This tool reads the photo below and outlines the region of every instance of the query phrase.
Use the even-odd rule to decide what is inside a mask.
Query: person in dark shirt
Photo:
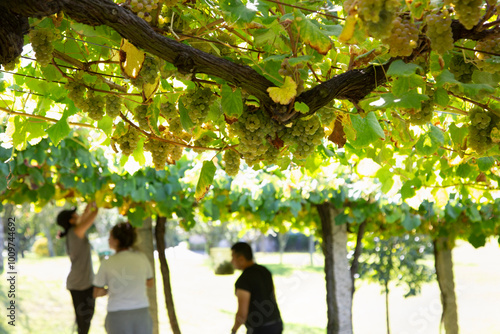
[[[272,275],[268,269],[254,262],[252,249],[247,243],[239,242],[232,246],[232,263],[235,268],[243,271],[241,275],[235,283],[235,292],[238,302],[238,308],[231,333],[235,334],[239,327],[244,324],[247,329],[247,334],[281,334],[283,331],[283,325],[276,299]]]

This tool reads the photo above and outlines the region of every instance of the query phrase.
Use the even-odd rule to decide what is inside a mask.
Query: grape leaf
[[[281,87],[268,87],[267,91],[269,95],[274,102],[279,103],[285,105],[289,104],[297,94],[297,85],[292,78],[287,76],[284,83]]]
[[[215,164],[211,161],[204,161],[197,184],[195,193],[195,197],[197,201],[201,200],[207,193],[212,185],[216,170]]]

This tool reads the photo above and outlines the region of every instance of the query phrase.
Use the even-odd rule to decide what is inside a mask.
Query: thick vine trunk
[[[444,326],[446,334],[459,334],[457,307],[454,278],[453,269],[452,250],[449,246],[450,243],[448,237],[441,237],[434,241],[435,266],[437,278],[441,293],[441,299],[443,310],[441,322]]]
[[[158,254],[159,254],[160,266],[162,274],[164,288],[164,292],[167,310],[170,322],[171,327],[173,334],[181,334],[181,333],[176,315],[175,310],[171,286],[170,281],[170,274],[168,264],[166,260],[165,251],[165,230],[166,218],[159,216],[157,219],[155,232],[157,248]]]
[[[355,275],[357,274],[359,266],[359,258],[362,252],[363,248],[362,240],[366,229],[366,221],[362,223],[361,223],[359,227],[357,235],[357,239],[355,249],[353,256],[353,260],[351,266],[350,271],[352,283],[352,295],[353,295],[355,291],[355,287],[354,283],[355,279]]]
[[[62,11],[75,21],[89,25],[107,25],[138,47],[175,65],[181,73],[189,74],[202,73],[220,78],[241,88],[261,101],[261,105],[279,122],[286,123],[300,114],[291,108],[274,103],[269,96],[267,88],[274,86],[272,82],[248,66],[236,64],[230,61],[201,51],[166,37],[125,7],[106,0],[49,0],[45,1],[33,0],[0,0],[0,13],[8,13],[9,19],[15,19],[11,26],[15,39],[4,40],[0,38],[0,50],[6,50],[7,55],[0,57],[0,64],[5,59],[13,59],[20,54],[19,43],[25,30],[26,18],[45,16]],[[387,65],[351,70],[335,76],[329,80],[300,95],[295,101],[307,104],[311,114],[334,99],[346,99],[357,102],[387,80],[386,75]],[[480,31],[464,29],[458,21],[454,21],[452,27],[455,41],[465,38],[476,40],[500,34],[500,29],[494,28]],[[423,36],[421,46],[415,50],[415,54],[429,53],[430,47]]]
[[[328,202],[316,206],[321,220],[323,240],[322,246],[325,257],[325,269],[327,293],[327,311],[328,315],[327,334],[352,334],[352,284],[347,256],[347,227],[345,224],[341,225],[336,225],[334,220],[336,213],[333,206]]]
[[[148,218],[143,221],[143,225],[137,229],[138,233],[138,249],[146,255],[151,264],[153,268],[154,279],[156,283],[155,259],[154,256],[154,249],[152,227],[152,218]],[[153,333],[158,334],[159,332],[157,293],[156,284],[152,288],[148,288],[148,297],[150,305],[149,308],[151,316],[153,320]]]

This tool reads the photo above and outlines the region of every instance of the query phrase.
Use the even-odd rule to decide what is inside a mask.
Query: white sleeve
[[[106,267],[107,269],[107,260],[106,260],[102,262],[100,267],[96,275],[95,274],[93,285],[96,287],[103,288],[108,285],[108,277]]]

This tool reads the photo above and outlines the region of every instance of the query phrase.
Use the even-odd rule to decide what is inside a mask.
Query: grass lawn
[[[220,276],[214,275],[206,257],[178,248],[174,248],[167,251],[177,316],[183,334],[209,334],[228,333],[232,325],[236,304],[234,293],[234,283],[239,274]],[[74,313],[69,292],[65,288],[65,281],[70,265],[68,257],[40,258],[30,255],[18,263],[16,303],[18,307],[15,331],[8,325],[5,315],[0,323],[0,333],[73,334]],[[325,333],[326,320],[325,285],[322,269],[323,257],[318,254],[314,256],[314,266],[309,266],[309,254],[284,254],[284,265],[279,265],[279,255],[258,253],[256,257],[258,262],[267,266],[274,274],[279,306],[285,323],[285,334],[308,334]],[[495,242],[477,250],[466,244],[461,245],[454,250],[456,288],[459,306],[459,320],[462,334],[500,334],[500,249]],[[403,298],[403,288],[392,287],[390,299],[391,332],[397,334],[438,334],[441,309],[439,290],[436,283],[425,285],[422,294],[416,297]],[[385,334],[385,300],[378,285],[358,282],[353,305],[354,333],[359,334]],[[106,312],[107,298],[98,298],[91,329],[91,334],[104,334],[103,324]],[[157,280],[160,326],[160,333],[171,333],[166,312],[160,276]],[[6,301],[6,277],[2,274],[0,300]],[[98,270],[98,259],[93,264]],[[241,328],[239,333],[246,332]]]

